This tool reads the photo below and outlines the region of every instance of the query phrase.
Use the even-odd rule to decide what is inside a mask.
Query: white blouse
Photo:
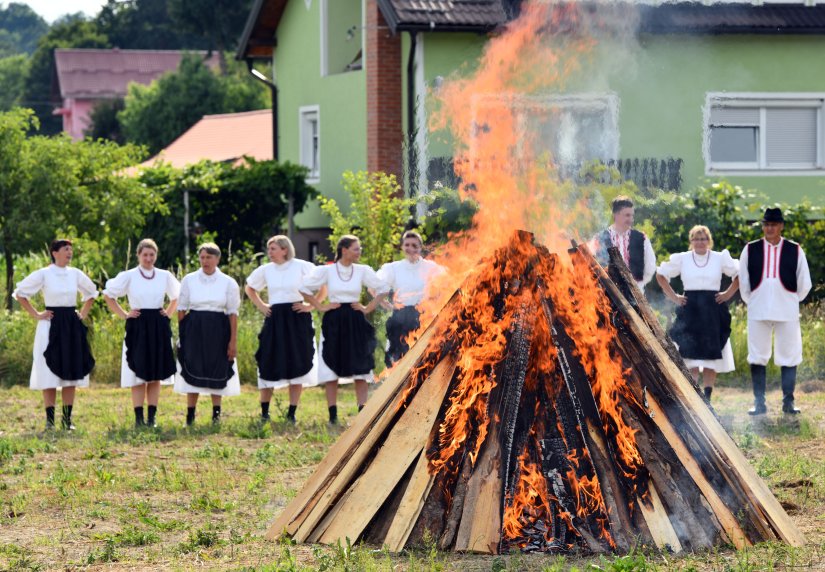
[[[389,286],[377,276],[376,272],[368,265],[358,264],[352,264],[348,268],[336,263],[315,267],[310,275],[305,278],[300,289],[301,293],[314,294],[323,286],[327,285],[329,301],[335,303],[354,303],[359,301],[363,286],[373,289],[377,295],[389,292]]]
[[[97,288],[90,278],[77,268],[67,266],[62,267],[52,264],[47,267],[35,271],[18,283],[13,295],[16,299],[21,298],[30,299],[42,290],[46,307],[75,307],[77,303],[77,296],[79,292],[83,302],[98,297]]]
[[[130,309],[159,309],[163,307],[166,295],[171,300],[177,299],[180,291],[180,284],[171,272],[156,268],[148,273],[153,278],[147,279],[147,272],[139,267],[121,272],[115,277],[107,281],[103,294],[111,298],[117,299],[125,295],[128,299]]]
[[[266,288],[269,305],[276,304],[302,302],[303,298],[300,289],[304,279],[310,275],[316,267],[312,263],[294,258],[281,264],[268,263],[255,269],[246,280],[247,285],[259,292]]]
[[[445,269],[432,261],[420,258],[415,264],[406,259],[384,264],[377,273],[378,278],[385,282],[394,292],[393,297],[396,304],[402,306],[414,306],[420,303],[425,296],[428,283],[436,276],[444,273]]]
[[[659,266],[657,273],[670,279],[680,275],[685,291],[692,290],[719,291],[723,274],[733,278],[739,274],[739,261],[732,258],[728,250],[718,252],[709,250],[703,255],[699,255],[692,251],[672,254],[669,260]]]
[[[185,276],[181,283],[179,300],[177,308],[180,311],[205,311],[222,312],[228,315],[238,314],[240,303],[240,294],[239,287],[236,281],[216,268],[213,274],[207,275],[200,269]]]

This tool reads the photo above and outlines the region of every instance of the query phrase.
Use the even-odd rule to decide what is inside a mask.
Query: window
[[[586,161],[617,159],[619,146],[618,121],[618,97],[613,94],[574,94],[576,95],[500,97],[485,97],[477,102],[480,111],[479,118],[489,112],[493,114],[503,106],[512,108],[521,138],[529,141],[533,148],[530,156],[539,156],[546,152],[557,165],[576,168]]]
[[[307,180],[309,182],[318,182],[320,178],[320,131],[319,110],[319,106],[308,106],[299,108],[300,163],[309,169]]]
[[[704,151],[707,174],[752,172],[752,174],[783,174],[788,171],[797,174],[821,174],[823,167],[823,108],[825,104],[825,96],[818,94],[745,94],[731,95],[709,94],[706,109],[706,122]]]
[[[360,70],[363,66],[363,33],[362,0],[321,0],[321,75],[325,76]]]

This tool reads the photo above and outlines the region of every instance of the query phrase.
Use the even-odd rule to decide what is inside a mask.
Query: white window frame
[[[825,169],[825,92],[749,92],[741,93],[719,92],[708,92],[706,96],[706,103],[703,110],[703,156],[705,167],[705,175],[712,176],[736,175],[741,176],[822,176]],[[768,164],[767,157],[766,133],[767,111],[771,107],[816,109],[816,153],[814,166],[802,163],[797,166],[787,164],[780,167],[772,167]],[[756,108],[760,110],[757,128],[757,161],[752,163],[739,163],[711,162],[710,145],[711,125],[710,120],[711,108],[721,104],[737,108]]]
[[[359,70],[354,70],[330,74],[328,67],[327,37],[329,26],[329,16],[328,2],[331,0],[320,0],[320,7],[319,11],[320,19],[320,76],[325,77],[342,73],[351,73],[351,71],[361,71]],[[361,0],[361,36],[362,70],[366,64],[365,60],[366,46],[366,0]]]
[[[311,170],[307,175],[306,182],[312,184],[320,182],[321,172],[321,149],[320,142],[321,138],[320,134],[321,130],[320,121],[320,105],[311,105],[299,107],[299,163]],[[316,135],[318,147],[316,169],[312,170],[313,156],[313,146],[312,133],[310,132],[311,122],[314,119],[316,123]]]
[[[560,95],[524,95],[512,96],[482,95],[473,97],[472,104],[476,109],[488,106],[502,106],[504,101],[517,113],[516,124],[519,129],[526,129],[529,118],[525,112],[536,107],[559,107],[567,109],[592,109],[605,110],[609,127],[608,139],[605,144],[607,156],[597,158],[601,160],[618,159],[620,146],[619,145],[620,136],[618,119],[619,113],[619,98],[617,94],[612,92],[583,92]],[[470,145],[471,155],[475,155],[472,140]],[[477,117],[477,110],[472,114]]]

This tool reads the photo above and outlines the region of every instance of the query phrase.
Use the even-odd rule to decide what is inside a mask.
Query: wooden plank
[[[661,549],[669,549],[676,553],[682,552],[683,548],[670,520],[656,488],[653,482],[648,483],[649,504],[637,496],[636,501],[645,520],[656,545]]]
[[[424,505],[426,499],[433,485],[435,478],[430,472],[426,452],[422,450],[404,495],[391,523],[383,543],[391,552],[399,552],[404,548]]]
[[[676,346],[662,326],[649,303],[633,277],[617,248],[611,247],[608,251],[610,259],[609,273],[611,278],[616,284],[623,294],[627,294],[630,303],[658,339],[669,356],[687,378],[694,381]],[[694,380],[696,391],[701,391]]]
[[[268,539],[276,539],[284,532],[294,536],[307,517],[315,511],[318,501],[328,489],[331,481],[351,459],[353,453],[368,436],[375,433],[375,426],[378,419],[392,416],[397,396],[405,388],[409,372],[427,349],[442,320],[434,319],[408,353],[397,363],[388,377],[380,385],[346,431],[337,440],[298,494],[269,528],[266,535]],[[445,315],[451,314],[451,310],[459,293],[455,293],[445,307]]]
[[[396,422],[370,464],[350,489],[350,494],[335,518],[320,537],[322,543],[332,543],[347,537],[354,541],[358,539],[425,446],[441,406],[445,398],[456,367],[456,358],[449,354],[438,363]]]
[[[688,412],[686,419],[693,423],[696,436],[705,438],[708,449],[718,456],[720,462],[718,466],[727,468],[732,472],[730,476],[747,496],[750,506],[733,507],[737,510],[748,510],[754,518],[754,525],[766,525],[770,528],[763,530],[794,546],[802,546],[806,541],[779,503],[724,429],[689,379],[673,361],[657,338],[598,264],[587,251],[580,248],[577,252],[583,262],[590,265],[615,307],[624,317],[632,334],[658,366],[663,382],[671,391],[678,404]],[[686,445],[685,450],[688,454],[690,450]],[[657,417],[665,417],[664,412]],[[685,458],[679,457],[685,463]]]
[[[502,480],[501,475],[501,460],[498,428],[498,424],[491,422],[491,430],[486,439],[484,447],[476,463],[469,482],[454,550],[488,554],[497,554],[501,535]]]
[[[671,424],[658,402],[651,394],[647,398],[653,421],[662,432],[664,436],[708,502],[723,528],[730,541],[738,550],[751,545],[735,516],[724,503],[718,494],[705,477],[702,471],[677,431]]]
[[[473,463],[469,454],[467,454],[465,448],[465,455],[461,463],[461,468],[457,477],[444,527],[438,542],[438,548],[441,550],[447,550],[453,545],[455,538],[463,512],[469,481],[473,471]]]

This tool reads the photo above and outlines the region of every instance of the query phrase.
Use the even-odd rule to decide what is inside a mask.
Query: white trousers
[[[773,347],[774,363],[778,366],[793,367],[799,365],[802,361],[802,342],[800,322],[796,320],[790,321],[776,321],[748,320],[748,363],[758,365],[767,365],[771,355],[771,346],[773,340]]]

